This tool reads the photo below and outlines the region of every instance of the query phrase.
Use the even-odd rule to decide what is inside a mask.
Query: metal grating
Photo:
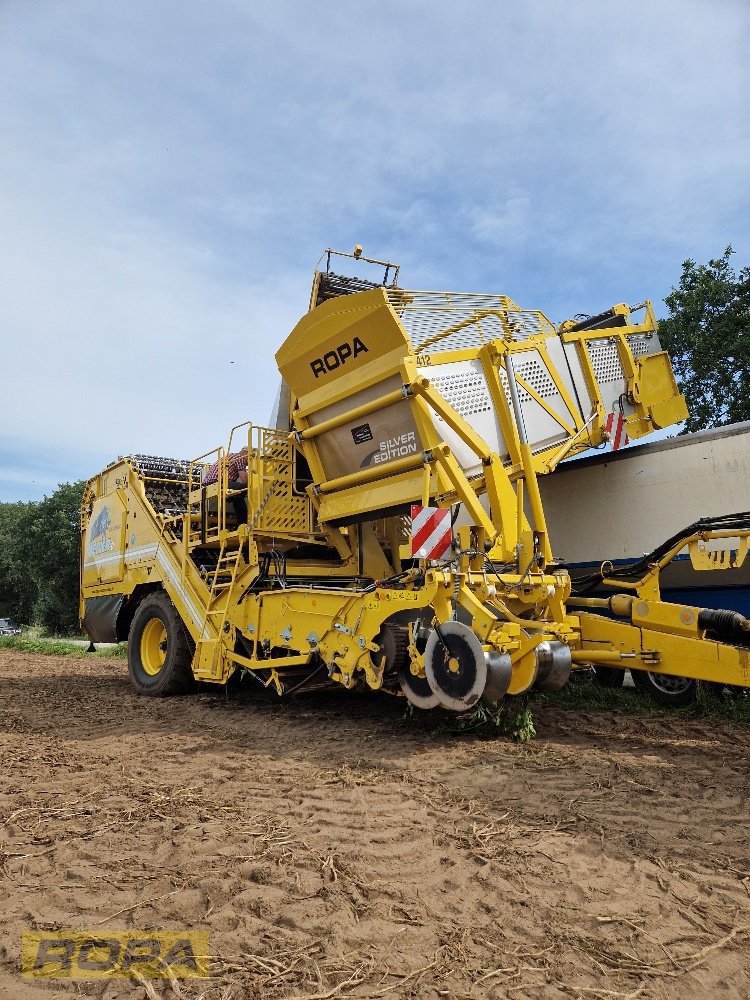
[[[524,339],[530,336],[537,335],[547,336],[557,332],[552,324],[542,312],[532,310],[508,309],[507,314],[509,326],[515,331],[515,339]]]
[[[294,452],[287,434],[273,429],[253,427],[257,445],[251,457],[253,473],[251,484],[251,529],[263,532],[293,534],[310,534],[312,526],[312,513],[310,501],[306,494],[300,495],[294,489]]]
[[[634,357],[642,356],[654,353],[654,349],[659,349],[654,337],[639,335],[630,337],[627,337],[627,342]]]
[[[433,386],[460,415],[465,418],[475,414],[486,412],[492,409],[491,400],[485,379],[480,373],[469,371],[441,376],[431,376],[430,381]]]
[[[392,287],[386,290],[390,303],[399,316],[401,323],[417,353],[427,351],[434,353],[477,348],[494,339],[522,340],[537,334],[551,335],[556,332],[550,321],[540,312],[533,310],[522,310],[509,297],[498,295],[421,291],[406,291]]]
[[[151,505],[157,513],[168,515],[185,512],[187,507],[190,461],[146,455],[137,454],[126,457],[137,473],[142,478],[146,495]]]
[[[620,361],[617,345],[608,338],[606,339],[588,341],[586,345],[597,382],[603,384],[624,379],[624,375]]]
[[[349,277],[336,274],[332,272],[323,272],[320,276],[315,307],[330,299],[349,294],[354,294],[378,287],[378,283],[356,277]]]
[[[308,534],[310,530],[309,503],[307,497],[293,496],[289,482],[277,482],[271,486],[267,495],[260,514],[254,527],[259,531],[280,532],[290,534]]]

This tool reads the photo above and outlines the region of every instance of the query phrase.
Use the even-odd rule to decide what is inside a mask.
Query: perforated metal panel
[[[514,358],[514,369],[517,380],[521,380],[537,392],[543,399],[550,399],[559,395],[558,389],[548,371],[535,356],[524,360],[517,360],[519,356],[517,354]],[[506,372],[502,367],[499,371],[499,376],[509,407],[512,405]],[[531,402],[535,402],[534,398],[519,381],[518,387],[519,397],[522,406]]]
[[[475,414],[487,412],[492,409],[491,399],[484,377],[479,373],[469,369],[463,372],[441,376],[431,376],[430,380],[433,386],[461,416],[465,418]]]
[[[512,409],[512,403],[507,376],[504,370],[500,369],[499,372],[499,377],[506,399],[508,406]],[[532,399],[529,393],[519,385],[518,390],[519,399],[522,405]]]
[[[660,345],[655,336],[636,336],[628,337],[627,342],[634,357],[648,355],[656,352],[660,350]]]
[[[548,370],[537,357],[522,358],[514,361],[514,369],[517,377],[523,380],[543,398],[549,398],[558,394],[558,389]]]
[[[620,361],[617,345],[606,338],[589,341],[586,345],[595,376],[598,382],[602,384],[624,379],[624,375]]]

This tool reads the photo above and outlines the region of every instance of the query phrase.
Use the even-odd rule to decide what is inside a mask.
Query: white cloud
[[[5,290],[0,301],[0,335],[11,372],[0,398],[0,434],[31,450],[42,442],[69,458],[72,479],[96,471],[85,464],[134,450],[192,456],[225,439],[229,426],[243,418],[267,419],[276,386],[273,353],[306,306],[311,267],[323,246],[364,244],[365,251],[400,261],[405,285],[502,291],[555,317],[667,292],[684,258],[708,259],[733,242],[741,265],[750,257],[748,230],[747,3],[627,0],[562,5],[551,0],[513,7],[482,0],[456,5],[386,0],[316,6],[285,0],[262,6],[246,0],[152,4],[7,0],[0,10],[0,272]]]
[[[530,227],[529,212],[531,204],[529,196],[517,190],[498,205],[478,206],[473,210],[474,221],[470,231],[479,239],[502,246],[513,245],[526,240],[525,234]]]

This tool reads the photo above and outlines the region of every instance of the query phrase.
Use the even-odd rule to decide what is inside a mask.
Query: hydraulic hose
[[[606,574],[607,579],[626,581],[637,581],[647,573],[651,565],[658,562],[682,540],[701,532],[739,530],[750,530],[750,511],[721,516],[702,518],[686,527],[658,546],[651,552],[635,562],[614,568]],[[600,569],[595,572],[572,578],[574,595],[582,596],[599,586],[605,577]]]

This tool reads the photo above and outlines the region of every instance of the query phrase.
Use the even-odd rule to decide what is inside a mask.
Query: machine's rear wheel
[[[676,707],[684,706],[692,703],[696,697],[698,682],[694,679],[659,673],[639,670],[632,670],[631,675],[636,686],[650,696],[654,701],[665,706]]]
[[[128,667],[131,680],[138,694],[153,696],[164,696],[182,693],[190,689],[194,682],[191,667],[193,653],[188,635],[177,611],[166,593],[159,592],[150,595],[143,600],[135,612],[128,637]]]

